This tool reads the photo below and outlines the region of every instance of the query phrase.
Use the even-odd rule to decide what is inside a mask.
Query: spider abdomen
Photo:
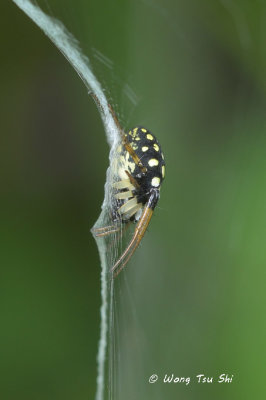
[[[154,135],[144,127],[137,127],[124,134],[126,142],[118,147],[118,161],[117,172],[119,181],[113,185],[118,191],[114,196],[119,200],[118,211],[124,221],[134,218],[137,220],[136,216],[140,210],[148,201],[152,192],[156,192],[154,203],[152,209],[156,206],[159,196],[160,188],[165,175],[165,166],[164,157],[159,143]]]
[[[136,154],[139,158],[142,164],[146,168],[147,172],[142,174],[142,184],[147,188],[160,187],[165,175],[165,166],[164,157],[162,152],[161,147],[155,136],[149,131],[145,128],[141,127],[137,127],[127,133],[127,138],[129,143]],[[137,164],[133,172],[132,170],[132,175],[137,178],[140,173]]]

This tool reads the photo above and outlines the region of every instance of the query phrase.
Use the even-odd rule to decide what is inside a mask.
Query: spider
[[[134,222],[136,225],[133,236],[129,243],[124,251],[112,267],[111,271],[116,277],[128,262],[140,243],[146,231],[160,196],[160,190],[162,182],[165,176],[165,163],[163,154],[159,143],[153,134],[147,129],[141,126],[138,126],[128,132],[123,131],[113,110],[109,104],[109,108],[118,127],[121,135],[121,143],[117,146],[116,153],[116,158],[114,164],[114,174],[115,180],[112,185],[113,189],[113,204],[111,212],[111,218],[114,224],[110,226],[105,227],[94,230],[95,236],[104,236],[119,231],[119,223],[128,224]],[[98,98],[95,99],[99,106]]]

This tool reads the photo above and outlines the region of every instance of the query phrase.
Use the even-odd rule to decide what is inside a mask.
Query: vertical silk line
[[[67,31],[63,24],[58,20],[45,14],[37,5],[28,0],[12,0],[16,5],[29,16],[49,38],[66,58],[76,71],[84,83],[89,92],[97,96],[100,108],[98,107],[105,129],[107,140],[111,148],[110,155],[110,164],[112,159],[112,155],[120,137],[119,131],[112,115],[109,109],[107,100],[100,84],[91,69],[89,59],[83,55],[78,42],[71,33]],[[96,240],[101,262],[101,296],[102,302],[100,312],[101,320],[100,333],[100,337],[98,349],[97,364],[98,368],[97,375],[97,383],[96,400],[103,400],[105,387],[105,370],[107,346],[108,322],[108,288],[106,250],[106,246],[104,240]],[[107,174],[105,188],[105,195],[102,207],[102,211],[95,225],[97,225],[105,218],[106,208],[110,201],[109,194],[109,181],[111,175],[107,169]]]

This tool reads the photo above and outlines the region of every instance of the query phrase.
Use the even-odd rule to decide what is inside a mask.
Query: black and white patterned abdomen
[[[165,176],[165,163],[163,154],[159,143],[153,134],[145,128],[141,127],[137,127],[125,134],[126,142],[131,148],[139,160],[142,165],[139,165],[129,152],[126,146],[122,144],[117,147],[117,156],[116,171],[118,181],[113,185],[116,190],[115,197],[119,201],[118,206],[118,212],[124,220],[134,217],[137,221],[136,214],[146,204],[152,192],[157,192],[155,207],[159,198],[160,187]],[[136,185],[132,184],[134,179]]]

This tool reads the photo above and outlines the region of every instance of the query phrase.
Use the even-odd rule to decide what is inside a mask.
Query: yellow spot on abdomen
[[[151,184],[153,187],[157,187],[160,186],[160,178],[158,177],[154,177],[151,182]]]
[[[158,166],[159,162],[157,159],[153,158],[149,160],[148,163],[150,167],[157,166]]]
[[[131,146],[133,150],[137,150],[138,149],[138,145],[136,143],[132,143]]]
[[[146,152],[149,148],[147,146],[143,146],[142,149],[143,152]]]
[[[142,128],[141,131],[145,133],[148,131],[144,128]]]
[[[165,175],[165,167],[163,164],[162,169],[162,176],[164,179]]]
[[[154,150],[158,152],[159,150],[159,146],[155,143],[153,146]]]
[[[154,139],[152,135],[151,134],[147,134],[146,137],[148,140],[153,140]]]
[[[133,137],[136,137],[137,135],[138,128],[134,128],[133,131]]]

